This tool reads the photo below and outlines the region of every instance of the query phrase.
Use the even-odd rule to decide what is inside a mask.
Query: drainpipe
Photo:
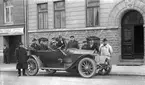
[[[28,0],[23,0],[24,6],[24,24],[25,22],[24,29],[24,43],[25,47],[28,47],[29,43],[28,45],[28,33],[27,20],[27,15],[28,9],[27,11],[28,7],[27,9],[28,4]]]

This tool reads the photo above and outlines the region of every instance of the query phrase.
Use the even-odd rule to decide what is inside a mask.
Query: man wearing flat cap
[[[27,60],[28,60],[27,51],[24,47],[24,46],[20,41],[19,46],[16,50],[17,64],[16,68],[18,69],[18,76],[21,76],[21,68],[23,71],[23,76],[26,76],[25,71],[28,67]]]
[[[113,53],[113,49],[112,49],[111,45],[109,45],[106,38],[104,38],[103,41],[104,42],[100,45],[99,50],[101,56],[107,56],[111,57],[112,53]]]
[[[70,36],[70,40],[67,45],[66,48],[66,49],[71,48],[75,48],[79,49],[78,41],[75,40],[74,36]]]

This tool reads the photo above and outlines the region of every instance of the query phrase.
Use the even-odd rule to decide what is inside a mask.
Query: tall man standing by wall
[[[25,49],[23,44],[21,43],[20,42],[18,49],[17,47],[16,52],[17,62],[18,62],[16,67],[18,70],[18,76],[21,76],[21,69],[23,69],[23,76],[26,76],[25,71],[26,68],[27,70],[28,66],[27,62],[28,58],[27,53],[26,49]]]

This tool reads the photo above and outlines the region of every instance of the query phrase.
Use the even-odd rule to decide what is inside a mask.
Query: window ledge
[[[15,23],[11,22],[5,22],[5,25],[13,25]]]

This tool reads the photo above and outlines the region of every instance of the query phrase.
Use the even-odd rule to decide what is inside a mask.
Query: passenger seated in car
[[[39,50],[40,48],[39,43],[38,45],[38,40],[34,38],[32,41],[32,43],[30,47],[34,50]]]
[[[53,37],[50,42],[50,48],[54,50],[58,49],[57,48],[56,44],[57,44],[56,38]]]
[[[38,50],[49,50],[48,45],[48,39],[40,39],[39,41],[40,45],[40,49]]]

